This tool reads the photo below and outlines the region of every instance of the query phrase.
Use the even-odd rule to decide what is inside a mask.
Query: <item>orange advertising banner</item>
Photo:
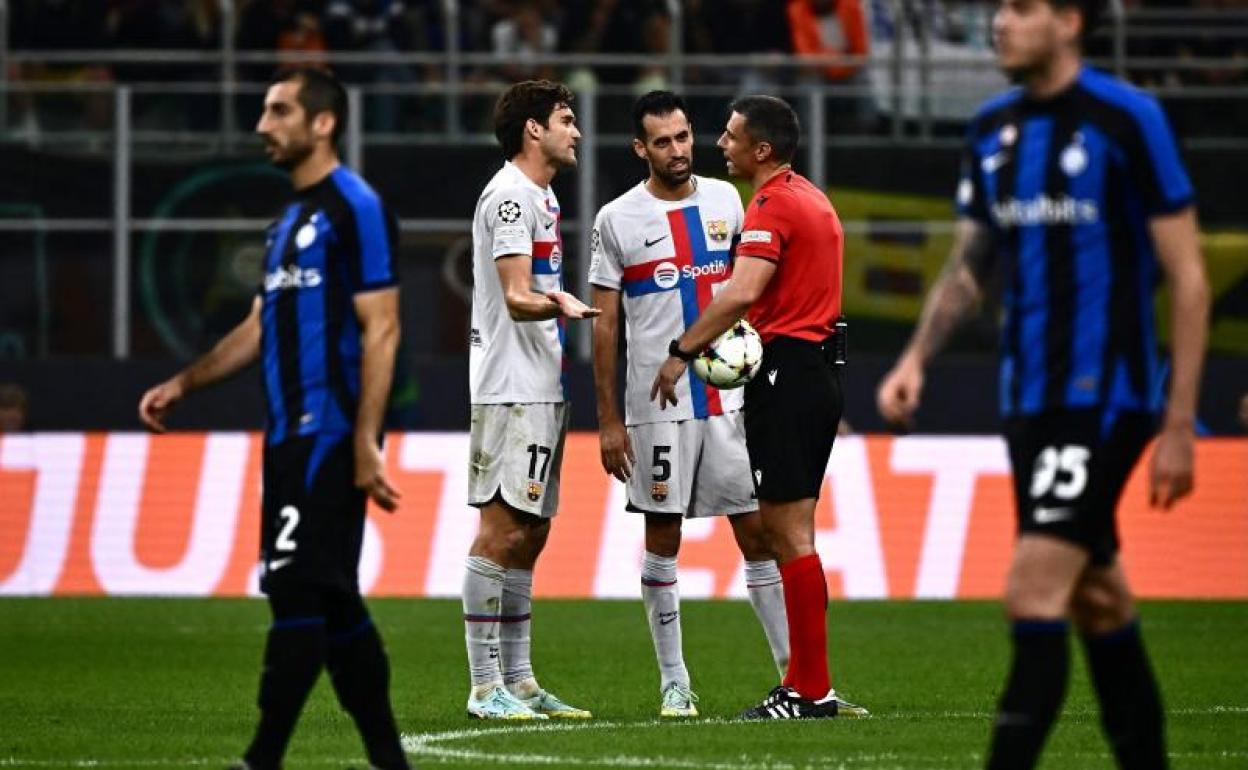
[[[256,594],[262,437],[250,433],[204,433],[175,435],[42,433],[0,435],[0,595],[144,595],[239,596]],[[817,510],[817,543],[833,596],[851,598],[986,598],[1000,596],[1013,538],[1013,503],[1004,444],[998,437],[853,436],[838,438]],[[1248,598],[1248,439],[1204,439],[1198,442],[1196,492],[1168,513],[1147,507],[1146,462],[1141,462],[1128,484],[1118,513],[1124,564],[1138,594],[1149,597]],[[368,518],[360,575],[365,593],[382,596],[456,596],[461,583],[463,559],[475,534],[478,514],[466,504],[468,435],[410,433],[390,435],[385,449],[390,476],[403,492],[402,509],[393,516],[374,509]],[[643,542],[642,520],[624,509],[624,488],[601,471],[596,434],[570,434],[564,459],[560,511],[535,577],[535,592],[548,597],[636,597]],[[679,562],[682,596],[691,597],[745,597],[743,567],[726,520],[686,520]]]

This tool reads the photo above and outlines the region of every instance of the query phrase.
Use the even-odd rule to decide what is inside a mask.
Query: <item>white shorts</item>
[[[500,496],[509,507],[542,518],[552,518],[557,511],[561,465],[569,415],[566,403],[529,403],[525,404],[472,404],[471,409],[471,426],[469,472],[469,504],[478,507],[484,506]]]
[[[737,411],[726,414],[674,422],[649,423],[627,427],[636,462],[627,487],[628,509],[637,512],[674,514],[692,517],[738,514],[757,510],[758,505],[750,475],[750,465],[745,441],[743,412]]]

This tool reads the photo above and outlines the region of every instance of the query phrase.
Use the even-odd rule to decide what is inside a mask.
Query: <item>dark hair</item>
[[[731,106],[731,110],[742,115],[745,120],[745,130],[755,142],[766,142],[771,145],[774,158],[781,163],[787,163],[791,161],[797,150],[800,134],[800,127],[797,115],[789,104],[776,97],[761,95],[750,95],[735,100]]]
[[[575,95],[566,85],[546,80],[520,82],[512,85],[503,92],[496,103],[493,114],[494,132],[506,159],[511,160],[522,151],[524,130],[528,120],[532,119],[546,127],[553,111],[560,105],[571,105]]]
[[[336,144],[346,128],[348,117],[348,101],[345,89],[335,76],[329,71],[315,67],[305,66],[282,71],[274,79],[273,84],[294,81],[299,81],[297,101],[304,110],[309,122],[317,115],[323,112],[330,112],[335,120],[331,139]]]
[[[1085,48],[1095,31],[1105,10],[1105,0],[1048,0],[1054,9],[1063,9],[1074,8],[1080,12],[1082,18],[1081,43]]]
[[[648,137],[644,125],[644,117],[649,116],[664,117],[676,111],[680,111],[688,117],[688,111],[683,98],[673,92],[664,90],[653,90],[640,97],[635,103],[633,109],[633,119],[636,138],[644,143]]]

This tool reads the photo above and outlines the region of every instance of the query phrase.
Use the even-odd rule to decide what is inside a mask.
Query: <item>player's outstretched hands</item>
[[[399,490],[392,486],[385,475],[384,462],[379,447],[373,441],[364,441],[355,443],[355,486],[363,491],[386,512],[394,512],[398,507],[398,502],[401,497]]]
[[[576,320],[595,317],[601,314],[601,309],[589,306],[584,303],[568,292],[555,290],[546,292],[545,296],[559,305],[562,316],[572,320]]]
[[[657,374],[650,391],[650,401],[658,399],[661,410],[665,410],[669,404],[674,406],[679,402],[676,393],[676,385],[685,372],[687,364],[683,361],[673,356],[668,356]]]
[[[1150,505],[1166,510],[1194,489],[1194,430],[1189,427],[1164,427],[1159,435],[1152,459],[1150,485]]]
[[[183,388],[176,379],[170,379],[146,391],[141,398],[138,409],[140,420],[151,430],[157,433],[164,433],[166,429],[164,420],[171,409],[184,395]]]
[[[624,425],[618,421],[604,424],[600,427],[600,449],[602,465],[606,472],[622,482],[627,482],[631,476],[635,457],[627,431]]]
[[[917,359],[910,355],[903,355],[883,379],[877,389],[877,407],[882,417],[890,424],[902,428],[909,428],[919,403],[924,381],[923,367]]]

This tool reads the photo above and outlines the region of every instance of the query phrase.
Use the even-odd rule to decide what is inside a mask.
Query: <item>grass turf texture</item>
[[[995,697],[1003,682],[1008,653],[1004,623],[994,602],[858,602],[833,604],[830,619],[834,681],[845,696],[872,709],[872,720],[747,724],[724,721],[765,694],[776,679],[761,631],[745,602],[685,602],[685,649],[704,719],[686,724],[655,724],[659,702],[656,665],[638,602],[539,601],[535,609],[534,660],[543,685],[596,714],[592,723],[511,727],[469,720],[462,711],[468,687],[458,601],[378,600],[370,602],[391,654],[393,698],[401,729],[413,739],[416,765],[474,767],[658,767],[745,770],[816,768],[965,768],[981,766]],[[3,599],[0,603],[0,767],[143,767],[222,766],[242,751],[255,723],[254,699],[268,612],[261,600]],[[1143,625],[1166,700],[1173,768],[1248,768],[1248,603],[1145,603]],[[1041,765],[1046,768],[1112,768],[1078,645],[1073,645],[1073,676],[1065,707]],[[305,709],[288,758],[289,768],[364,766],[358,739],[323,676]]]

